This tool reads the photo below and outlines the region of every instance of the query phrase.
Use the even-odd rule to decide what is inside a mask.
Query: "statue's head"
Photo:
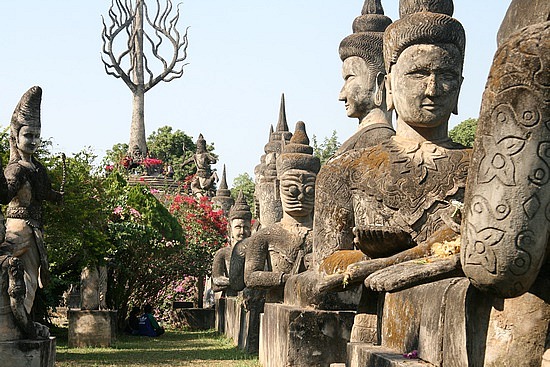
[[[289,143],[284,146],[282,154],[277,159],[277,172],[280,183],[280,193],[283,211],[288,215],[295,217],[305,217],[312,214],[314,205],[315,189],[316,176],[320,169],[320,162],[319,158],[313,156],[313,149],[309,144],[309,139],[306,132],[304,123],[300,120],[296,125],[296,130]]]
[[[199,136],[196,143],[196,152],[197,154],[206,153],[207,151],[206,146],[206,142],[202,134],[199,134]]]
[[[251,223],[252,215],[250,208],[245,199],[241,190],[239,193],[234,205],[231,208],[228,215],[230,228],[231,241],[231,245],[234,245],[245,238],[249,237],[251,233]]]
[[[34,86],[25,93],[16,107],[13,113],[10,125],[10,160],[19,160],[23,154],[30,156],[36,152],[40,145],[41,127],[40,110],[42,90],[39,86]]]
[[[366,0],[363,7],[362,14],[353,21],[353,33],[342,40],[339,47],[340,58],[343,62],[342,73],[344,84],[339,95],[339,100],[345,103],[347,116],[361,120],[374,108],[382,107],[384,103],[384,74],[385,76],[383,53],[383,35],[384,31],[392,20],[384,15],[380,0]]]
[[[386,81],[388,109],[396,109],[398,125],[404,123],[415,129],[444,129],[446,134],[448,120],[452,112],[457,113],[458,98],[463,77],[462,73],[465,45],[465,33],[461,24],[452,17],[452,1],[414,0],[402,1],[400,11],[402,18],[389,26],[384,34],[384,57],[387,74]],[[431,11],[445,11],[445,14]]]

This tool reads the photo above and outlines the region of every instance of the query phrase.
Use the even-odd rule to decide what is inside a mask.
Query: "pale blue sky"
[[[269,125],[277,123],[280,94],[285,93],[289,126],[292,131],[297,120],[305,121],[310,138],[315,134],[321,141],[335,129],[341,142],[355,131],[358,121],[346,118],[343,104],[337,98],[342,82],[338,46],[341,39],[350,34],[352,21],[361,11],[363,0],[284,0],[276,1],[254,0],[184,0],[181,5],[180,29],[189,26],[188,66],[182,78],[158,85],[146,94],[146,135],[166,124],[184,131],[195,139],[202,132],[208,142],[214,142],[221,161],[215,166],[220,172],[223,164],[227,165],[229,186],[236,175],[247,172],[252,176],[268,137]],[[53,137],[55,150],[72,154],[90,145],[100,157],[115,143],[128,142],[131,113],[131,93],[123,82],[105,74],[100,58],[101,44],[101,15],[107,15],[110,0],[42,0],[8,1],[0,1],[0,25],[2,57],[0,72],[0,125],[6,126],[21,95],[34,84],[43,87],[42,119],[43,137]],[[459,115],[452,118],[451,127],[468,117],[477,117],[483,90],[496,45],[496,32],[510,2],[506,0],[456,0],[454,16],[465,26],[467,39],[464,81],[459,106]],[[398,0],[382,0],[387,15],[394,20],[398,18]]]

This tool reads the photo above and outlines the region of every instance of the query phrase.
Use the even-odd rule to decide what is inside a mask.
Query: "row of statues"
[[[453,142],[448,135],[449,117],[458,113],[458,100],[461,87],[466,38],[463,26],[453,16],[453,1],[400,0],[400,19],[393,22],[384,15],[380,0],[366,0],[361,15],[353,22],[353,33],[342,41],[339,47],[344,84],[338,99],[344,102],[348,117],[359,119],[358,130],[322,168],[311,154],[304,124],[299,122],[291,139],[279,136],[274,140],[271,128],[269,146],[256,173],[257,200],[263,213],[280,203],[282,216],[264,223],[260,214],[261,229],[245,239],[244,268],[238,268],[248,288],[267,290],[266,301],[316,308],[330,307],[326,300],[335,301],[334,295],[362,288],[358,312],[362,312],[373,291],[393,291],[446,278],[466,275],[474,286],[497,297],[517,297],[528,291],[547,265],[547,230],[550,219],[547,189],[550,175],[548,156],[549,77],[548,68],[548,6],[536,0],[525,2],[513,1],[509,12],[537,9],[543,14],[531,21],[535,24],[513,35],[528,23],[507,19],[499,33],[499,46],[484,96],[474,150]],[[270,201],[264,200],[267,186],[271,192]]]

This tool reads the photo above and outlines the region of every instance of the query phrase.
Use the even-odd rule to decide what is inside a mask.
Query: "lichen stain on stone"
[[[364,255],[361,251],[357,250],[341,250],[337,251],[328,257],[321,263],[320,268],[321,272],[323,272],[328,275],[330,275],[344,272],[348,265],[358,262],[364,259]]]

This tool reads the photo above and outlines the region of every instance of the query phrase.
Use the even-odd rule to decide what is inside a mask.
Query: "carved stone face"
[[[291,170],[284,172],[280,179],[280,189],[283,211],[293,217],[302,217],[310,215],[312,213],[314,205],[316,175],[310,172],[301,170]]]
[[[40,145],[41,141],[41,130],[39,127],[31,126],[22,126],[18,133],[17,140],[17,147],[23,154],[31,155],[35,153]]]
[[[422,44],[411,46],[404,50],[392,67],[388,76],[389,81],[387,87],[393,101],[394,108],[397,112],[398,122],[404,122],[410,126],[424,128],[437,127],[447,123],[452,112],[456,109],[462,79],[462,59],[458,50],[454,45],[443,45]]]
[[[251,235],[251,222],[244,219],[240,219],[238,218],[231,221],[231,233],[232,245],[233,245],[247,237]]]
[[[339,100],[345,102],[346,113],[348,117],[361,119],[367,115],[369,111],[375,107],[373,100],[373,96],[375,91],[376,77],[376,71],[369,67],[368,63],[363,58],[356,56],[351,56],[344,60],[342,68],[342,75],[344,80],[344,84],[339,95]]]

